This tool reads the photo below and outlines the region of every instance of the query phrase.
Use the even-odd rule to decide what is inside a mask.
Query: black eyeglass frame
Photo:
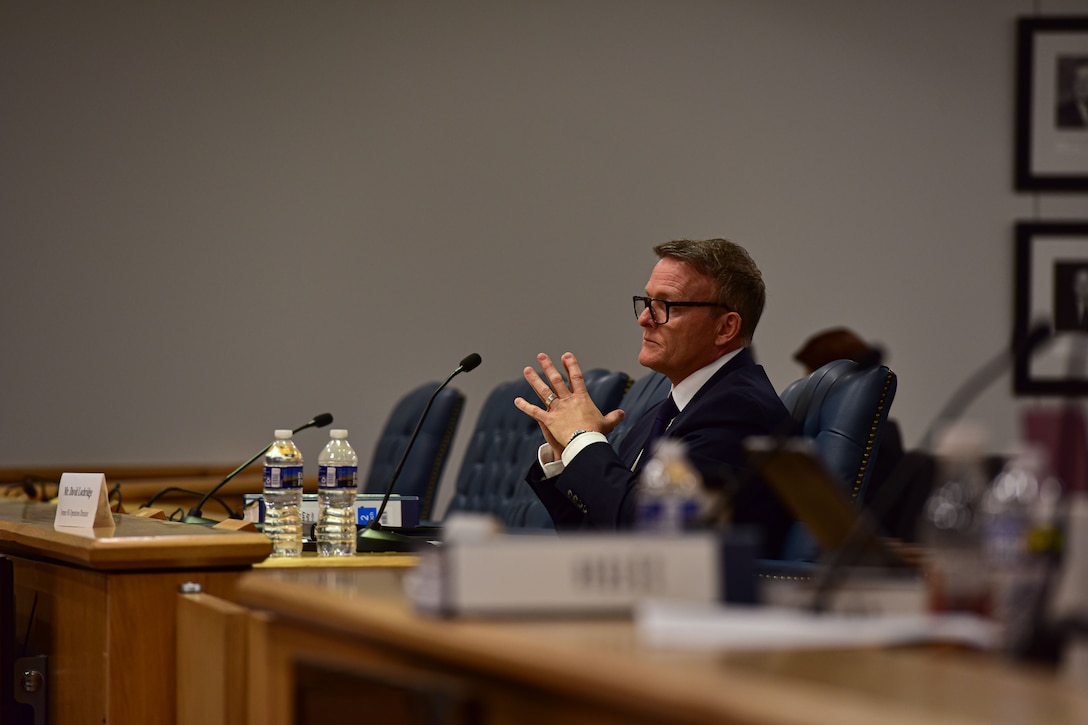
[[[658,325],[664,325],[669,321],[671,307],[719,307],[731,312],[736,312],[730,307],[722,303],[712,302],[686,301],[672,301],[644,296],[632,296],[636,319],[640,318],[642,310],[649,310],[651,320]],[[662,303],[665,309],[664,320],[659,321],[654,314],[652,303]]]

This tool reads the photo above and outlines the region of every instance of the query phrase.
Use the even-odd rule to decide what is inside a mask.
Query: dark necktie
[[[679,412],[671,394],[660,404],[651,427],[650,432],[643,447],[643,451],[639,459],[653,454],[653,448],[657,440],[662,437],[669,425]]]

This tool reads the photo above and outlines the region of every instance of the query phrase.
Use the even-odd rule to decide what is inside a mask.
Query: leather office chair
[[[804,424],[807,413],[814,397],[821,398],[826,395],[827,389],[845,374],[851,372],[856,369],[856,364],[846,358],[830,362],[809,374],[795,381],[789,385],[781,392],[780,397],[794,419],[800,424]]]
[[[420,520],[432,518],[436,492],[461,415],[466,396],[459,390],[448,386],[437,394],[394,488],[394,493],[420,497]],[[362,488],[363,492],[384,494],[418,421],[438,383],[434,382],[419,386],[402,397],[393,408],[376,443],[367,478]]]
[[[467,446],[447,513],[459,511],[494,513],[509,529],[554,529],[551,519],[535,494],[523,480],[544,439],[537,423],[513,406],[513,400],[520,396],[532,401],[538,400],[536,395],[524,378],[500,384],[490,393],[481,410],[471,439]],[[600,408],[608,410],[617,407],[631,380],[625,373],[594,369],[584,373],[588,392]]]
[[[783,389],[781,397],[800,427],[799,434],[813,440],[824,464],[840,484],[845,495],[860,507],[865,501],[874,462],[878,454],[883,431],[897,387],[897,377],[888,367],[881,365],[860,370],[852,360],[838,360],[827,364]],[[797,523],[789,534],[782,555],[783,560],[813,561],[819,556],[818,548],[803,524]]]

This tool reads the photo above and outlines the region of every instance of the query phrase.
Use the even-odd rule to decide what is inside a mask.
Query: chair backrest
[[[625,419],[608,435],[609,441],[614,448],[618,448],[632,426],[645,412],[667,396],[671,389],[671,383],[665,375],[655,372],[648,372],[632,384],[619,405],[625,411]]]
[[[432,517],[437,489],[462,412],[465,396],[460,390],[447,386],[436,395],[394,488],[394,493],[420,497],[420,519],[428,519]],[[367,493],[384,493],[402,456],[420,417],[439,383],[433,382],[419,386],[402,397],[393,408],[376,443],[367,478],[362,490]]]
[[[794,419],[799,423],[804,423],[808,411],[814,397],[822,398],[830,386],[834,385],[837,380],[845,374],[852,372],[856,369],[856,364],[852,360],[842,359],[830,362],[809,374],[793,382],[782,391],[780,397]]]
[[[546,511],[524,479],[525,475],[544,440],[537,423],[513,406],[513,399],[520,396],[534,402],[538,398],[524,378],[499,384],[489,395],[480,411],[472,437],[467,446],[455,483],[456,487],[446,513],[458,511],[483,512],[494,514],[509,528],[520,529],[555,528]],[[631,380],[625,373],[594,369],[584,372],[588,392],[600,408],[610,410],[617,407]]]
[[[845,495],[860,506],[864,501],[890,408],[896,392],[897,380],[895,373],[882,365],[859,370],[853,361],[839,360],[830,363],[787,387],[781,394],[782,399],[800,426],[800,435],[812,439],[824,464],[840,484]],[[813,561],[818,555],[818,549],[803,525],[797,524],[788,536],[782,555],[784,559]]]

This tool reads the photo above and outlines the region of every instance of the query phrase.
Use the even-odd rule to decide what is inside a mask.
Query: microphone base
[[[357,542],[356,553],[416,552],[424,541],[411,537],[384,530],[369,528],[364,528],[357,533]]]

